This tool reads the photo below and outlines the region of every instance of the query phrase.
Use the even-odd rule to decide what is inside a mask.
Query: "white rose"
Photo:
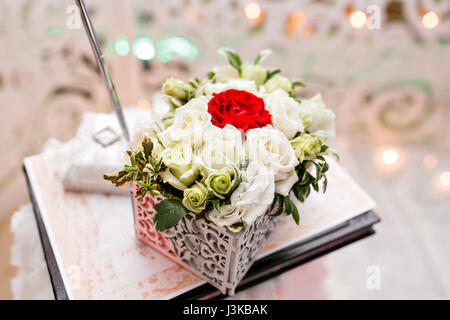
[[[279,89],[266,96],[265,101],[266,108],[268,109],[272,117],[273,126],[283,132],[288,139],[292,139],[299,132],[303,132],[304,128],[300,112],[300,104],[296,100],[289,96],[286,91]]]
[[[206,213],[207,219],[211,221],[215,224],[219,226],[230,226],[236,223],[241,222],[242,213],[241,208],[236,207],[230,204],[220,206],[217,210],[213,209]]]
[[[264,214],[273,201],[274,195],[274,178],[273,173],[268,170],[264,165],[256,161],[251,161],[242,176],[242,181],[237,189],[233,193],[231,197],[231,204],[224,205],[212,210],[207,213],[207,218],[211,221],[220,226],[230,226],[236,223],[243,222],[250,226],[259,216]]]
[[[335,138],[335,119],[336,117],[334,113],[331,109],[326,108],[320,93],[309,99],[303,99],[300,105],[300,112],[307,120],[307,124],[306,128],[308,132],[314,134],[314,135],[323,139],[331,138]]]
[[[177,143],[187,143],[197,147],[201,146],[204,130],[209,126],[211,126],[211,116],[207,111],[207,100],[204,96],[190,100],[187,104],[177,109],[176,108],[173,124],[160,134],[160,140]]]
[[[242,176],[242,181],[236,190],[232,193],[231,200],[232,205],[237,208],[241,208],[242,214],[242,219],[247,225],[251,225],[256,219],[264,214],[272,203],[274,198],[275,188],[275,179],[273,173],[261,163],[256,161],[251,161]]]
[[[250,129],[247,134],[246,148],[248,156],[251,160],[260,160],[275,176],[275,192],[282,195],[287,196],[292,187],[298,179],[295,168],[299,163],[294,151],[289,141],[283,133],[269,126],[262,128]]]
[[[193,184],[198,175],[198,170],[192,163],[193,155],[192,146],[188,144],[175,144],[161,152],[160,156],[162,157],[164,163],[167,167],[171,174],[183,184],[188,187]],[[180,184],[176,183],[174,187],[179,189]],[[170,177],[166,173],[165,177]]]
[[[197,165],[203,169],[205,175],[215,170],[222,170],[225,168],[230,166],[230,163],[238,167],[240,161],[245,157],[245,150],[243,145],[241,132],[232,125],[227,124],[223,129],[211,125],[207,130],[205,130],[203,139],[204,144],[196,159]]]
[[[227,80],[239,78],[239,74],[237,70],[233,67],[228,65],[229,66],[217,66],[212,69],[215,75],[215,79],[220,82],[225,81],[229,81]]]
[[[255,82],[250,80],[238,79],[232,79],[228,81],[221,83],[207,83],[197,91],[197,96],[202,95],[206,95],[209,99],[213,93],[217,93],[231,89],[241,90],[249,92],[257,95],[258,91]]]
[[[267,93],[271,93],[279,89],[286,91],[287,93],[291,93],[293,89],[291,81],[286,77],[278,75],[275,75],[275,76],[268,80],[264,85],[265,90]]]

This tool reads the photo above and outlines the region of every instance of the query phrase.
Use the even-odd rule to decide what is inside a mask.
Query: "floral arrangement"
[[[141,200],[148,192],[153,196],[161,194],[164,199],[155,205],[154,224],[157,231],[168,230],[190,211],[208,223],[226,227],[233,232],[238,232],[244,227],[251,224],[273,205],[271,215],[290,214],[298,225],[300,219],[298,209],[291,199],[290,194],[302,202],[309,196],[311,188],[318,191],[320,182],[325,193],[327,183],[326,174],[328,167],[325,155],[336,154],[326,146],[327,140],[335,136],[335,114],[325,106],[320,93],[308,100],[295,93],[305,85],[299,80],[292,80],[280,75],[280,70],[262,67],[261,63],[271,52],[267,49],[259,53],[253,63],[243,62],[237,53],[227,48],[223,48],[218,51],[227,59],[229,65],[214,67],[208,74],[207,79],[194,78],[188,82],[170,77],[164,84],[162,90],[171,109],[162,116],[154,116],[140,124],[132,143],[133,150],[126,151],[129,161],[119,173],[105,174],[104,178],[119,187],[134,182],[138,187],[135,197]]]

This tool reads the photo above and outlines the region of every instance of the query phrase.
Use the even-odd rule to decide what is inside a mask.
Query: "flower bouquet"
[[[119,186],[131,184],[137,238],[150,245],[195,273],[225,293],[233,294],[235,288],[250,267],[271,231],[276,227],[282,215],[290,215],[298,225],[301,217],[293,197],[302,202],[309,196],[311,188],[318,191],[320,182],[325,192],[327,183],[325,174],[328,168],[325,155],[334,154],[325,143],[335,135],[335,114],[324,105],[320,93],[308,100],[295,93],[305,85],[299,80],[292,80],[280,75],[280,70],[262,67],[261,63],[271,52],[266,49],[259,53],[253,63],[242,62],[238,54],[231,49],[221,48],[219,52],[230,64],[213,68],[207,75],[207,79],[194,78],[188,82],[173,78],[167,79],[162,88],[170,109],[162,116],[153,115],[138,125],[132,144],[132,150],[127,151],[128,162],[120,172],[105,175],[105,179]]]

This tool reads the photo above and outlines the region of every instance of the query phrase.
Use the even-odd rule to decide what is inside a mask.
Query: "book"
[[[202,299],[223,298],[219,291],[196,276],[146,245],[137,241],[134,235],[132,207],[130,197],[126,196],[66,192],[59,177],[52,170],[46,153],[25,158],[23,167],[54,292],[56,299]],[[374,233],[373,225],[381,220],[373,211],[375,203],[343,169],[339,164],[331,159],[326,193],[313,193],[305,203],[298,205],[301,218],[299,227],[288,216],[271,235],[255,262],[237,288],[237,292],[247,288]]]

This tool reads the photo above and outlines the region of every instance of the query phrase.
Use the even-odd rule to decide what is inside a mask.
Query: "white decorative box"
[[[184,217],[173,227],[163,232],[158,232],[154,230],[153,222],[154,206],[163,197],[159,196],[153,197],[148,194],[141,200],[137,200],[133,195],[137,190],[136,184],[131,184],[136,238],[147,244],[194,273],[218,289],[224,294],[233,295],[237,286],[253,263],[258,253],[271,233],[279,223],[282,217],[271,217],[270,213],[276,210],[275,206],[276,201],[268,209],[265,215],[261,216],[251,225],[244,228],[239,233],[234,233],[223,227],[195,219],[195,214],[189,213]]]

